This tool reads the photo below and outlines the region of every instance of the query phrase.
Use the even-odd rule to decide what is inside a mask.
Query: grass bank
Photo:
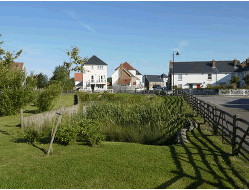
[[[48,149],[48,144],[41,144],[37,143],[33,145],[25,143],[16,143],[12,141],[13,134],[21,128],[16,127],[19,123],[19,116],[12,116],[0,117],[0,189],[6,188],[10,189],[21,188],[30,189],[51,188],[55,189],[78,188],[89,188],[93,189],[100,188],[105,189],[110,188],[121,189],[128,189],[135,188],[139,189],[148,188],[211,188],[249,188],[248,184],[249,174],[249,162],[236,157],[230,157],[231,147],[222,143],[220,138],[212,135],[209,131],[203,129],[193,131],[188,133],[189,144],[182,144],[166,146],[145,145],[133,143],[121,142],[105,142],[100,146],[94,148],[77,142],[68,146],[53,144],[53,154],[48,157],[44,154],[43,149]],[[31,106],[27,110],[35,110],[35,107]],[[72,100],[73,96],[64,98]],[[24,113],[28,115],[33,113]]]

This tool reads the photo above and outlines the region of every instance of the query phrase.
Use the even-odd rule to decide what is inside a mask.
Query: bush
[[[58,126],[58,128],[56,134],[56,139],[55,137],[56,142],[57,142],[63,145],[67,145],[71,143],[75,142],[78,134],[78,129],[69,122],[65,122]]]
[[[61,90],[62,90],[60,85],[56,84],[51,84],[53,85],[49,85],[45,90],[40,93],[37,99],[37,105],[38,109],[40,112],[47,111],[51,110],[54,106],[53,102],[58,95],[60,94]]]
[[[78,124],[80,129],[79,130],[79,141],[84,141],[88,144],[92,146],[95,146],[100,144],[101,140],[104,140],[104,134],[103,136],[100,132],[100,129],[101,123],[90,119],[82,119]]]
[[[36,130],[32,127],[27,127],[29,128],[25,128],[23,135],[23,137],[26,141],[31,143],[32,144],[35,142],[40,141],[42,137],[42,131],[38,130]]]

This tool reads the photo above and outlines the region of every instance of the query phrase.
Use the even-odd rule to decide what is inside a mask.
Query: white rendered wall
[[[84,74],[83,72],[83,89],[91,89],[91,86],[87,86],[87,85],[90,81],[92,76],[94,76],[94,81],[98,80],[99,78],[99,76],[103,76],[103,80],[105,80],[105,82],[103,83],[95,83],[98,84],[104,84],[104,86],[103,90],[106,90],[107,88],[107,65],[103,65],[103,69],[98,69],[98,65],[86,65],[84,66],[85,72]],[[95,88],[96,90],[96,87]]]
[[[111,78],[112,76],[112,86],[116,86],[118,82],[118,80],[120,76],[120,72],[118,71],[121,69],[117,69],[112,75]]]
[[[197,88],[197,85],[195,84],[199,84],[204,88],[208,85],[206,84],[216,85],[216,74],[212,74],[212,78],[210,81],[208,78],[208,74],[182,74],[182,79],[180,82],[178,79],[178,75],[179,75],[178,73],[174,75],[174,85],[177,85],[182,84],[182,88],[189,88],[189,84],[193,84],[193,88]],[[217,83],[224,82],[228,85],[230,80],[231,80],[231,73],[227,73],[222,74],[217,74]],[[172,76],[173,78],[173,75]],[[173,81],[172,82],[173,84]]]

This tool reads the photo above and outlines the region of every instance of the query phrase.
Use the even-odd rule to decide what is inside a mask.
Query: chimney
[[[173,63],[171,59],[170,61],[169,64],[170,62],[170,67],[168,68],[173,68]]]
[[[235,58],[233,61],[234,67],[236,67],[238,62]]]
[[[212,68],[216,68],[216,63],[214,59],[212,61]]]

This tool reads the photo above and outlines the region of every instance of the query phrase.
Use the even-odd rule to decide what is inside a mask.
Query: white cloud
[[[75,20],[79,22],[80,22],[80,24],[86,28],[88,30],[92,32],[96,32],[91,26],[82,21],[80,21],[80,17],[78,17],[75,11],[68,11],[68,15]]]
[[[174,48],[173,51],[179,51],[179,52],[186,47],[190,45],[189,44],[187,40],[183,40],[185,41],[180,41],[177,48]]]

